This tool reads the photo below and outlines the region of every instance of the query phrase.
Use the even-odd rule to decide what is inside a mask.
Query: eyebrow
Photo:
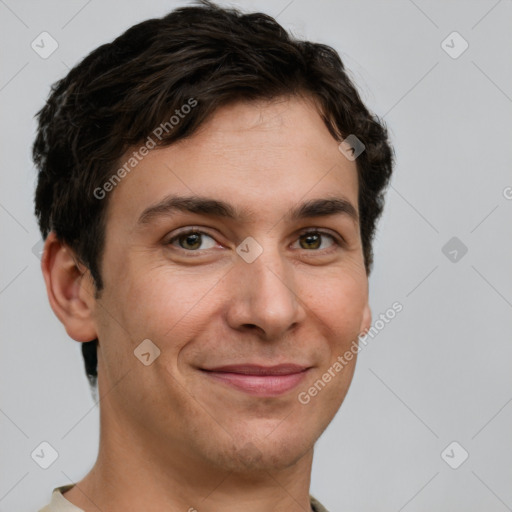
[[[201,214],[214,217],[236,220],[247,220],[253,217],[254,213],[245,208],[240,209],[226,202],[219,200],[202,196],[183,196],[169,195],[159,202],[146,208],[139,217],[137,224],[141,225],[148,224],[158,218],[170,216],[178,212]],[[288,211],[284,218],[290,221],[334,215],[346,215],[356,223],[360,223],[357,210],[350,201],[342,197],[330,197],[310,200]]]

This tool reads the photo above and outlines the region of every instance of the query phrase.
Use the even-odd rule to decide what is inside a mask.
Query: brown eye
[[[321,237],[319,234],[315,233],[311,233],[304,235],[300,238],[304,243],[301,248],[310,249],[317,249],[320,247],[321,243]]]
[[[174,242],[178,242],[178,247],[184,250],[191,251],[196,251],[200,248],[205,249],[213,248],[216,244],[214,243],[209,247],[202,247],[203,243],[203,237],[206,237],[210,239],[214,242],[213,238],[205,233],[200,231],[195,230],[191,230],[186,232],[181,233],[169,240],[168,244],[176,246]]]
[[[328,249],[335,245],[342,245],[338,241],[335,236],[325,232],[316,230],[312,230],[301,234],[299,238],[301,248],[308,250]],[[328,238],[334,243],[329,245],[326,247],[321,247],[324,238]]]

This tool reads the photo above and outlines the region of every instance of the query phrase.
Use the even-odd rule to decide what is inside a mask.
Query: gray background
[[[512,303],[512,201],[505,196],[512,184],[510,117],[512,113],[512,1],[355,1],[257,0],[231,3],[247,9],[265,11],[299,36],[333,45],[340,53],[368,106],[387,121],[398,160],[375,244],[376,262],[369,283],[374,320],[397,300],[404,308],[361,352],[352,386],[340,412],[317,444],[310,490],[332,511],[512,511],[512,346],[510,342]],[[35,129],[33,114],[43,105],[51,84],[98,45],[111,40],[134,23],[162,14],[185,2],[43,1],[0,0],[1,66],[0,72],[1,146],[0,218],[2,249],[0,276],[1,337],[1,438],[0,511],[34,512],[49,501],[52,488],[82,479],[95,460],[98,442],[98,412],[85,379],[79,344],[70,340],[48,305],[38,259],[31,250],[40,238],[32,210],[35,175],[29,152]],[[48,441],[60,454],[55,463],[44,471],[29,456],[42,441]],[[43,59],[30,48],[33,40],[43,31],[49,32],[60,46],[49,58]],[[469,453],[469,458],[455,470],[440,455],[454,440]],[[448,55],[440,44],[455,30],[470,44],[457,59]],[[441,250],[454,235],[460,241],[456,261]],[[461,448],[448,455],[451,463],[460,462]],[[458,52],[461,41],[445,42]],[[461,257],[461,243],[469,250]]]

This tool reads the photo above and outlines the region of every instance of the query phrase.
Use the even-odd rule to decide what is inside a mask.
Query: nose
[[[229,273],[230,277],[229,285],[233,291],[227,316],[230,327],[237,330],[258,330],[259,337],[266,340],[282,339],[285,334],[301,322],[305,316],[305,309],[296,288],[295,269],[294,265],[281,254],[278,248],[273,249],[266,247],[260,255],[251,264],[240,258],[236,261],[236,268]]]

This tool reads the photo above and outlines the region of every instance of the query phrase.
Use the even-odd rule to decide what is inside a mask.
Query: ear
[[[360,331],[359,331],[361,335],[366,334],[370,327],[371,326],[372,316],[371,310],[368,302],[367,302],[364,309],[360,329]]]
[[[46,285],[49,302],[54,312],[64,326],[69,336],[76,341],[86,342],[97,338],[97,332],[93,314],[96,301],[94,294],[95,288],[90,272],[80,264],[72,250],[66,245],[60,242],[53,231],[48,236],[45,242],[43,255],[41,261],[41,267]]]

